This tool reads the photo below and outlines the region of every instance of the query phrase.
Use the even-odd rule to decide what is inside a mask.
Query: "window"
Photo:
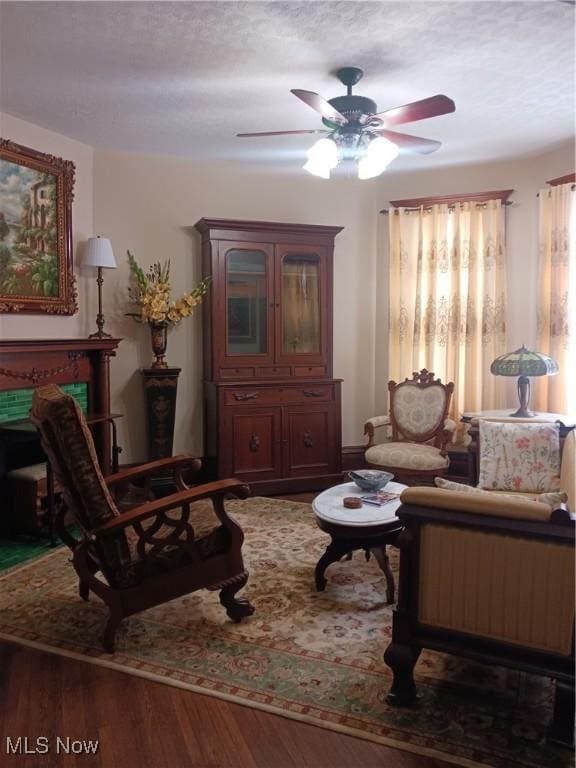
[[[503,383],[490,373],[490,363],[506,349],[505,202],[512,190],[480,195],[465,195],[460,198],[438,198],[392,202],[398,208],[391,214],[390,229],[391,246],[389,370],[390,378],[400,381],[423,367],[433,371],[444,382],[454,382],[453,411],[458,415],[465,411],[505,407]]]

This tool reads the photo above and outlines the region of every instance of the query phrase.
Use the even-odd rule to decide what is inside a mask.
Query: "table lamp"
[[[509,415],[515,417],[530,417],[535,415],[528,408],[530,397],[530,376],[554,375],[559,372],[558,363],[546,354],[530,351],[523,344],[519,349],[496,358],[492,363],[490,368],[491,374],[505,376],[519,376],[517,386],[520,405],[517,411]]]
[[[88,239],[82,260],[82,266],[96,267],[98,271],[97,275],[98,293],[98,312],[96,320],[98,331],[90,335],[89,338],[110,338],[110,334],[104,332],[104,317],[102,311],[102,288],[103,282],[102,269],[112,269],[117,267],[110,240],[99,236]]]

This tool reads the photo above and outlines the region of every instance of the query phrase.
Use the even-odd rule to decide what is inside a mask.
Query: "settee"
[[[393,616],[392,640],[383,657],[393,672],[393,683],[387,700],[392,704],[406,706],[417,701],[413,671],[423,647],[549,677],[555,681],[555,702],[549,730],[550,740],[571,747],[574,741],[574,520],[564,507],[552,510],[547,503],[488,494],[482,495],[428,487],[413,487],[403,491],[397,515],[405,527],[398,540],[400,551],[399,600]]]

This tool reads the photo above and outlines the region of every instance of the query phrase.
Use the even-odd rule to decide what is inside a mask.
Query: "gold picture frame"
[[[78,310],[72,255],[72,209],[75,166],[73,162],[26,147],[7,139],[0,138],[0,312],[72,315]]]

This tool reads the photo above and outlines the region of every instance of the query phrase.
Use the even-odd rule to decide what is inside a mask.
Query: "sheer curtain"
[[[541,190],[539,194],[539,269],[538,350],[548,354],[558,362],[560,371],[557,376],[539,378],[534,405],[538,410],[576,415],[576,297],[576,213],[575,192],[572,184],[563,184]]]
[[[390,230],[391,248],[389,370],[390,378],[399,381],[424,366],[445,382],[453,381],[455,385],[452,408],[455,419],[464,411],[505,407],[502,378],[490,374],[490,365],[494,358],[505,352],[506,312],[504,209],[499,199],[485,203],[467,202],[453,206],[439,205],[413,210],[400,208],[391,213]]]

